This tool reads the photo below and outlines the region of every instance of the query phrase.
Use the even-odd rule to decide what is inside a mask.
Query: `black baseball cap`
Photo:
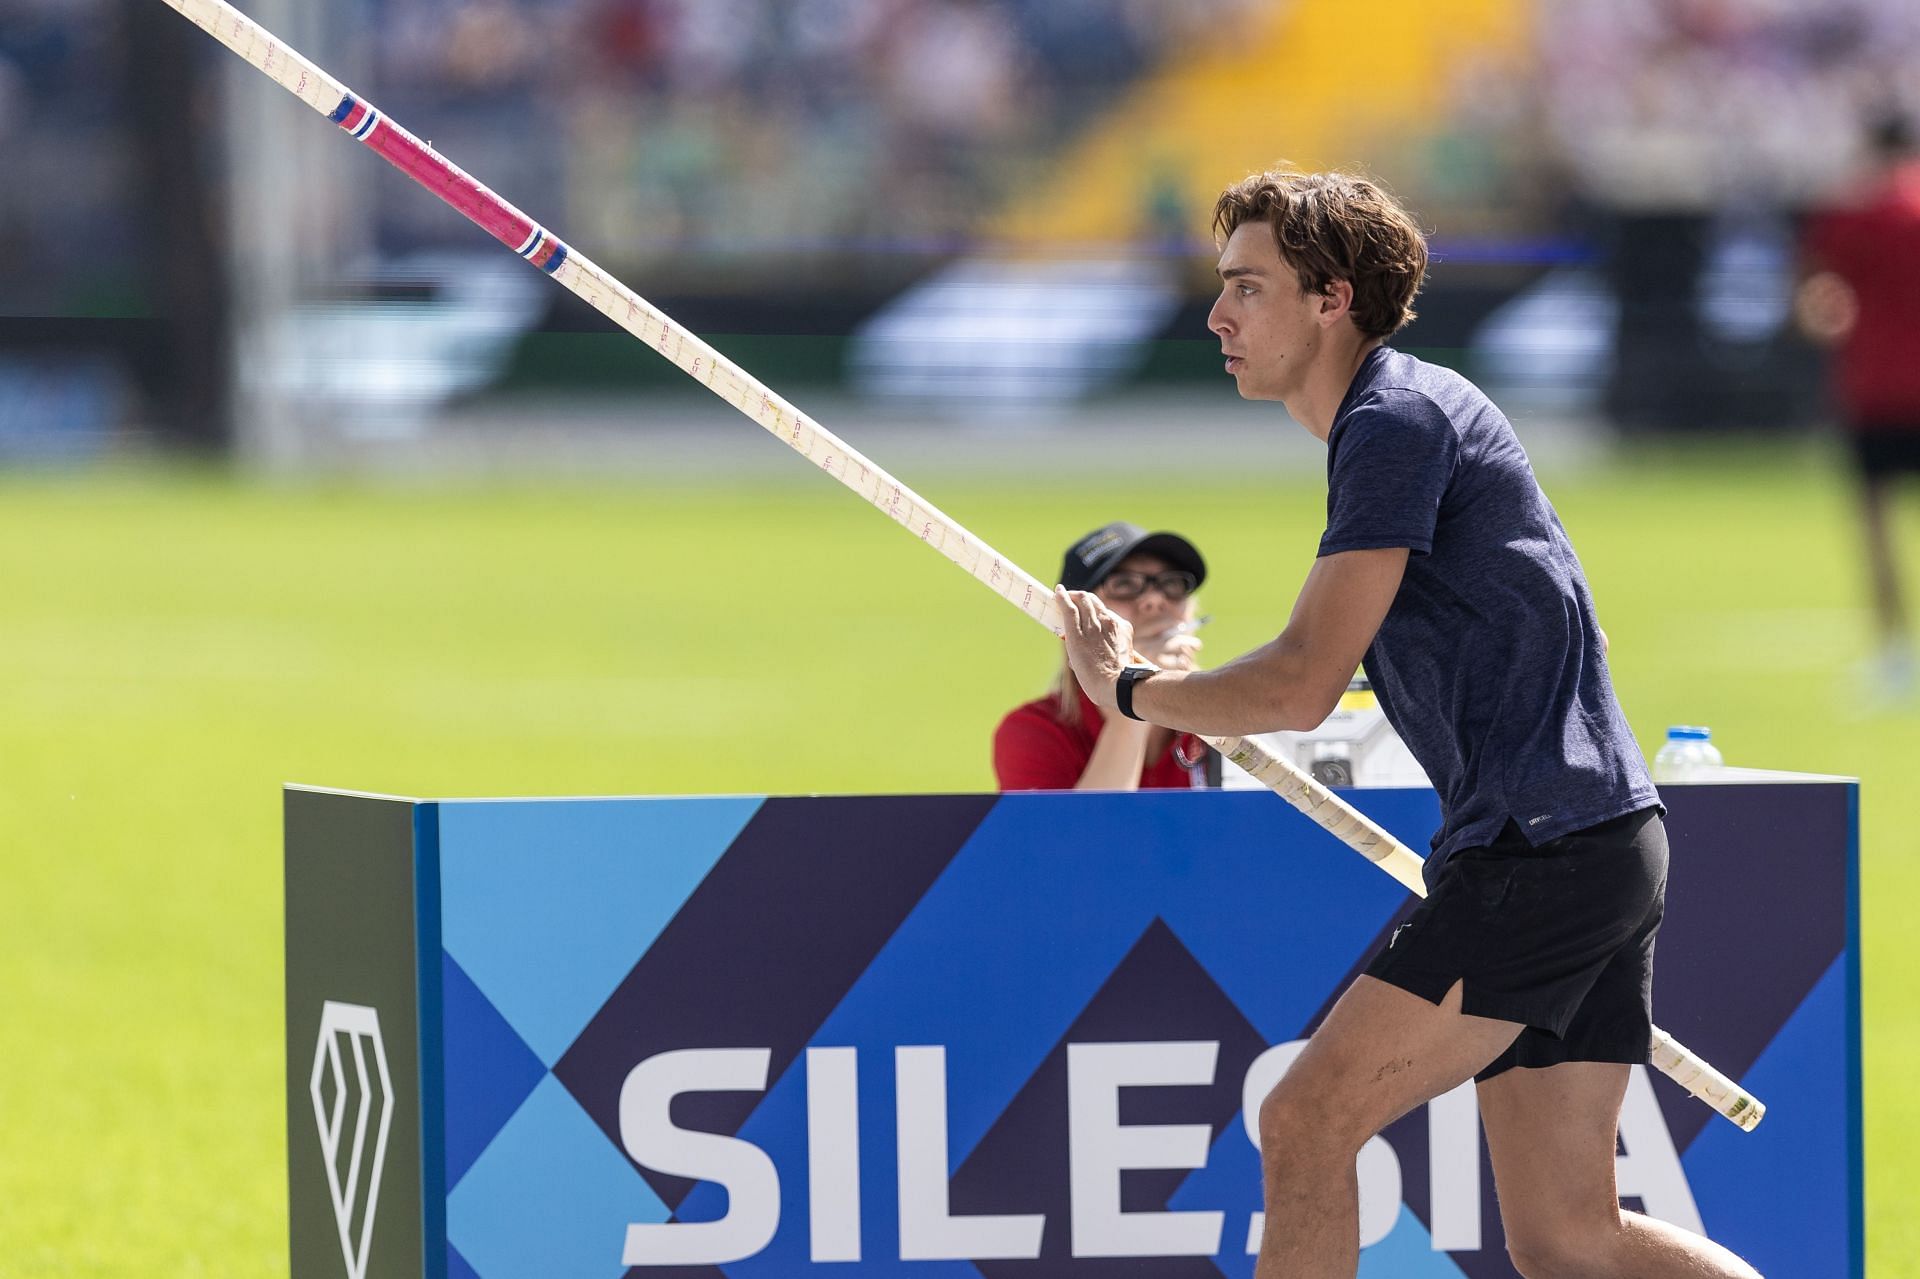
[[[1134,523],[1119,521],[1104,526],[1080,538],[1067,550],[1059,580],[1068,590],[1092,591],[1124,560],[1135,553],[1145,553],[1157,556],[1176,568],[1193,574],[1198,585],[1206,579],[1206,565],[1201,555],[1187,540],[1171,532],[1149,532]]]

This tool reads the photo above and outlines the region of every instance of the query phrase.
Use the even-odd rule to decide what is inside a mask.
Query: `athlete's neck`
[[[1323,347],[1298,392],[1283,401],[1290,416],[1323,443],[1328,439],[1334,419],[1361,365],[1372,351],[1382,345],[1383,339],[1365,336],[1343,323],[1344,334],[1337,330]]]

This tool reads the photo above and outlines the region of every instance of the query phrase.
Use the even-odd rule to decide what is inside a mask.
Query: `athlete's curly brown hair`
[[[1382,185],[1368,179],[1336,172],[1309,173],[1288,169],[1276,169],[1254,174],[1227,188],[1216,202],[1212,227],[1221,244],[1246,222],[1261,221],[1272,227],[1281,256],[1295,271],[1304,292],[1326,293],[1335,280],[1347,280],[1354,289],[1350,315],[1357,328],[1368,337],[1386,338],[1417,317],[1412,304],[1424,280],[1428,257],[1425,236],[1409,212]]]

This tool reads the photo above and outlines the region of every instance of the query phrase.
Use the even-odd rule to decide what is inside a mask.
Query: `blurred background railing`
[[[1233,412],[1208,333],[1211,195],[1232,178],[1273,161],[1362,166],[1391,184],[1433,230],[1437,261],[1417,322],[1400,344],[1478,376],[1512,409],[1593,433],[1807,429],[1825,418],[1824,359],[1795,334],[1791,311],[1797,221],[1859,170],[1863,120],[1920,101],[1920,10],[1907,0],[1378,0],[471,0],[249,0],[247,11],[772,384],[818,395],[849,413],[1008,424],[1106,418],[1118,394],[1204,416]],[[682,420],[677,375],[233,59],[156,0],[0,0],[0,461],[74,460],[157,446],[232,455],[271,469],[325,464],[509,432],[516,422],[608,421],[634,433]]]

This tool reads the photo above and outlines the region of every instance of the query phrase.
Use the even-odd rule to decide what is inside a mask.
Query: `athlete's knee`
[[[1283,1079],[1261,1102],[1258,1116],[1262,1162],[1267,1167],[1346,1161],[1351,1162],[1371,1133],[1356,1131],[1351,1120],[1351,1108],[1342,1106],[1325,1092]]]
[[[1522,1241],[1508,1238],[1507,1251],[1515,1271],[1524,1279],[1572,1279],[1581,1272],[1569,1268],[1573,1261],[1565,1249],[1550,1241]]]
[[[1583,1230],[1568,1223],[1555,1228],[1535,1229],[1509,1227],[1506,1244],[1509,1257],[1516,1271],[1525,1279],[1582,1279],[1586,1276],[1613,1273],[1605,1268],[1612,1251],[1611,1233]]]

